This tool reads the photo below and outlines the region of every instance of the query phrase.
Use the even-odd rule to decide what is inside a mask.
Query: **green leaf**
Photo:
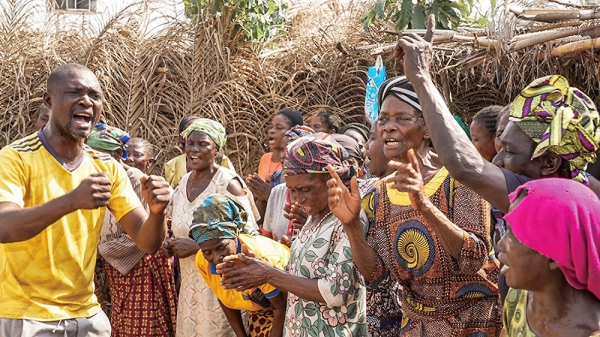
[[[333,330],[329,325],[325,325],[323,329],[324,335],[326,337],[335,337],[335,334]]]
[[[378,18],[381,19],[385,17],[385,12],[387,0],[376,0],[376,2],[374,8],[375,13]]]
[[[302,320],[302,328],[307,330],[310,335],[310,330],[311,322],[309,318],[305,317]]]
[[[315,304],[311,302],[312,303],[307,304],[305,308],[304,309],[305,313],[310,317],[315,316],[319,310],[319,308]],[[310,326],[310,322],[309,320],[309,324]]]
[[[354,299],[358,300],[360,298],[362,291],[360,287],[356,288],[356,289],[354,293]]]
[[[303,307],[301,303],[302,302],[297,302],[299,303],[296,303],[294,308],[295,314],[296,317],[300,317],[303,311]]]
[[[343,263],[341,264],[342,268],[342,271],[345,273],[347,273],[352,276],[353,272],[353,271],[349,264],[345,263]]]
[[[325,322],[322,320],[317,320],[310,328],[310,333],[312,337],[313,333],[315,337],[320,336],[321,336],[325,326]]]
[[[411,28],[414,29],[426,29],[427,16],[425,15],[425,11],[423,7],[418,4],[415,8],[411,20]]]
[[[316,240],[315,240],[312,245],[315,248],[320,248],[327,244],[329,242],[326,239],[320,238]]]
[[[352,251],[350,247],[343,247],[343,253],[347,260],[352,260]]]
[[[354,319],[356,316],[357,312],[356,308],[357,309],[356,303],[351,303],[347,308],[348,312],[347,310],[348,317],[351,319]]]
[[[310,262],[313,262],[317,257],[317,256],[312,250],[308,250],[305,255],[305,259]]]
[[[398,30],[402,30],[406,28],[410,22],[410,20],[413,14],[414,9],[414,5],[412,1],[413,0],[401,0],[402,2],[400,9],[399,16],[396,22],[396,29]]]
[[[366,31],[368,31],[368,27],[373,23],[375,16],[375,11],[373,10],[372,10],[365,12],[361,17],[361,21],[363,25],[363,29]]]
[[[307,278],[310,278],[310,273],[309,269],[305,266],[304,265],[300,267],[300,271],[303,276]]]
[[[336,327],[335,331],[336,331],[337,336],[344,336],[344,330],[342,325],[340,324],[339,323]]]
[[[337,261],[339,257],[339,253],[335,252],[334,252],[330,255],[329,260],[329,262],[332,263],[337,263]]]

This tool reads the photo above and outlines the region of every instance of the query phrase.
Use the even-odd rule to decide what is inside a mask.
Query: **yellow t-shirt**
[[[97,313],[100,307],[94,294],[93,280],[98,242],[106,208],[102,207],[94,210],[80,210],[66,215],[29,240],[14,243],[0,244],[0,317],[16,319],[28,318],[43,321],[51,321],[71,318],[88,317]],[[50,153],[56,153],[36,132],[0,150],[0,161],[2,165],[0,172],[0,202],[12,202],[23,208],[40,205],[74,190],[86,178],[93,173],[107,172],[112,182],[111,195],[108,207],[118,219],[141,205],[122,166],[108,155],[95,152],[86,145],[79,164],[73,171],[69,171]]]
[[[265,308],[248,299],[248,295],[252,293],[255,289],[251,289],[243,292],[225,289],[220,285],[221,280],[221,276],[216,273],[216,268],[204,258],[203,251],[199,250],[196,256],[196,265],[206,283],[213,291],[217,297],[226,307],[237,310],[257,311]],[[284,269],[289,262],[290,252],[288,247],[267,237],[259,236],[253,236],[245,234],[238,235],[238,253],[240,252],[242,243],[258,257],[269,262],[273,266],[279,269]],[[278,295],[280,291],[268,283],[258,287],[267,298],[272,298]]]
[[[187,174],[186,161],[186,155],[182,154],[170,160],[164,164],[165,178],[170,185],[174,188],[178,185],[182,177]],[[231,170],[235,173],[235,168],[229,159],[225,154],[220,165]]]

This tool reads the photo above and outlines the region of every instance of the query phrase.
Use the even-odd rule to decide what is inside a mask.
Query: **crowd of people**
[[[51,72],[36,123],[38,131],[0,150],[0,260],[0,336],[294,336],[600,336],[600,181],[586,170],[600,150],[600,116],[593,101],[559,74],[533,80],[508,106],[490,106],[476,113],[469,129],[452,115],[430,76],[432,21],[429,17],[426,36],[408,35],[399,41],[393,53],[406,75],[387,79],[378,90],[379,116],[369,127],[359,123],[343,124],[341,117],[326,111],[307,118],[299,111],[287,108],[274,114],[267,135],[270,151],[261,158],[257,172],[242,179],[225,154],[226,128],[218,121],[192,116],[183,119],[177,131],[184,153],[165,164],[164,177],[147,174],[155,162],[153,144],[101,122],[103,91],[94,73],[81,64],[63,64]]]

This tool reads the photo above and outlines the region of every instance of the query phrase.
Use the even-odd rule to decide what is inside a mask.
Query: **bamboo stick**
[[[568,54],[581,52],[589,50],[593,48],[600,48],[600,37],[595,39],[589,39],[581,41],[573,42],[562,45],[552,49],[551,51],[551,55],[556,57],[560,57]]]
[[[548,1],[554,2],[560,4],[564,6],[576,8],[582,8],[582,6],[577,4],[569,3],[568,1],[560,0],[550,0]]]
[[[566,22],[553,24],[534,26],[530,29],[530,32],[540,32],[553,29],[569,27],[577,26],[581,25],[581,21],[574,21],[570,22]]]
[[[545,34],[541,35],[537,35],[534,37],[512,43],[509,48],[508,53],[512,52],[535,45],[562,38],[583,33],[600,27],[600,25],[589,25],[591,26],[581,27],[575,28],[552,32],[544,32]]]

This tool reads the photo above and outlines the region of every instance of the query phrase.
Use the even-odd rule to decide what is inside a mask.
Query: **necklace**
[[[331,215],[332,215],[332,212],[330,210],[316,225],[311,228],[312,233],[313,232],[320,227],[325,220]]]

